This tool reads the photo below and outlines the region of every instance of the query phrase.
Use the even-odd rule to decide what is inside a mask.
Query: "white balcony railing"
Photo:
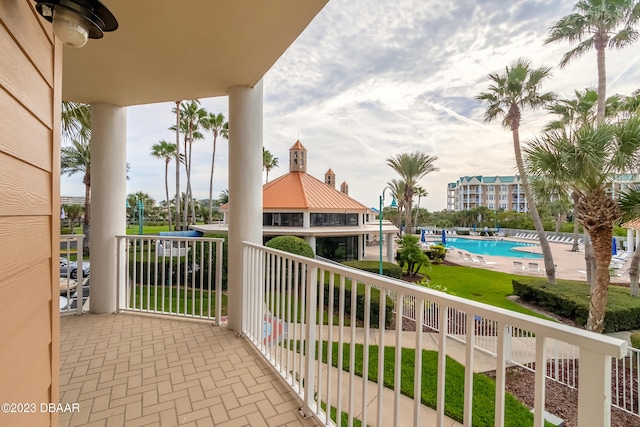
[[[118,260],[118,310],[123,311],[131,311],[212,320],[218,325],[222,320],[222,299],[227,297],[223,294],[223,238],[211,238],[138,235],[117,236]]]
[[[355,380],[353,355],[356,335],[363,336],[363,366],[368,366],[370,357],[369,350],[372,337],[381,349],[385,344],[395,347],[395,357],[393,402],[383,401],[382,381],[378,382],[376,419],[368,420],[366,409],[359,414],[362,425],[382,425],[383,413],[393,412],[394,425],[420,425],[421,401],[415,398],[412,413],[400,412],[400,366],[403,338],[402,321],[397,321],[391,342],[385,342],[385,309],[388,296],[396,301],[414,301],[415,318],[437,322],[438,361],[436,418],[438,427],[445,424],[444,399],[447,384],[446,361],[448,338],[454,336],[463,343],[465,372],[464,389],[464,426],[471,426],[472,412],[473,370],[476,344],[483,340],[490,342],[496,355],[495,410],[495,426],[504,425],[506,368],[513,363],[514,355],[528,354],[530,367],[554,366],[554,342],[578,347],[578,426],[610,426],[612,358],[618,359],[626,355],[627,349],[624,341],[474,302],[396,280],[285,253],[244,242],[243,263],[243,331],[304,402],[304,413],[315,416],[327,425],[331,424],[324,405],[335,406],[338,414],[347,412],[351,426],[355,399],[361,401],[362,407],[370,407],[367,388]],[[316,354],[322,354],[324,344],[329,348],[338,347],[338,369],[342,368],[342,350],[345,343],[350,349],[350,372],[334,379],[326,365],[316,360]],[[535,369],[534,426],[544,426],[545,377],[547,369]],[[415,333],[412,345],[415,370],[414,395],[419,396],[422,389],[422,353],[424,333]],[[380,351],[377,362],[378,379],[384,376],[384,352]],[[355,320],[345,327],[346,313],[357,313],[360,325]],[[299,342],[300,351],[291,350],[284,342]],[[370,327],[371,320],[377,314],[379,321]],[[331,352],[327,352],[327,365],[331,364]],[[333,313],[338,313],[337,325],[333,320]],[[316,320],[327,317],[327,324]],[[450,329],[456,323],[458,330]]]
[[[67,314],[72,313],[79,314],[83,314],[83,304],[86,300],[86,296],[88,289],[88,278],[85,277],[84,272],[86,265],[83,261],[83,245],[84,235],[60,235],[60,242],[60,314]],[[76,261],[73,260],[75,256]]]

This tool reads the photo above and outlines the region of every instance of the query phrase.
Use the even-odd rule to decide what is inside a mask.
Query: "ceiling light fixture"
[[[55,35],[66,45],[78,48],[84,46],[89,38],[98,39],[103,37],[103,32],[115,31],[118,27],[118,22],[112,13],[98,0],[36,0],[36,9],[47,21],[52,22]]]

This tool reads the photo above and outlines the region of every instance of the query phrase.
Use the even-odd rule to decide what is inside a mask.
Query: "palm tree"
[[[521,57],[505,68],[505,74],[490,74],[489,78],[492,83],[489,87],[489,91],[479,95],[477,99],[488,104],[485,114],[485,121],[490,122],[499,117],[503,117],[502,126],[510,129],[512,133],[516,164],[528,203],[530,213],[539,238],[541,247],[544,257],[546,274],[550,284],[555,284],[555,268],[551,251],[542,222],[531,191],[522,158],[519,135],[522,108],[539,109],[555,99],[551,92],[543,93],[539,92],[542,83],[550,74],[550,68],[544,66],[536,69],[532,69],[530,61]]]
[[[574,133],[566,130],[548,132],[533,140],[526,149],[529,168],[537,175],[556,182],[567,183],[571,188],[575,209],[575,217],[590,235],[595,257],[595,278],[592,288],[590,308],[586,328],[599,334],[603,329],[608,286],[610,281],[609,268],[611,257],[613,224],[621,217],[620,207],[606,190],[614,174],[629,170],[636,164],[640,150],[640,116],[615,124],[603,124],[596,127],[592,124],[583,126]]]
[[[606,83],[605,48],[622,48],[634,42],[638,37],[638,33],[633,27],[640,17],[640,7],[635,0],[579,0],[575,5],[572,13],[562,18],[551,27],[545,44],[561,41],[567,41],[577,45],[564,55],[560,63],[560,67],[564,67],[572,60],[582,55],[592,49],[596,49],[597,59],[598,85],[597,110],[597,125],[603,124],[605,120]]]
[[[420,202],[422,197],[424,197],[428,196],[428,192],[421,186],[416,186],[414,189],[414,196],[418,196],[418,202],[415,216],[414,220],[414,224],[416,224],[417,226],[418,220],[418,215],[420,207]]]
[[[79,220],[82,216],[84,209],[81,205],[73,204],[71,205],[64,205],[63,208],[66,216],[69,222],[70,234],[74,234],[74,226],[77,220]]]
[[[402,221],[402,213],[405,208],[405,202],[404,197],[406,190],[406,183],[402,180],[393,179],[387,183],[388,187],[392,190],[392,196],[396,199],[397,207],[397,225],[398,229],[402,229],[401,225]]]
[[[61,148],[61,174],[65,174],[71,176],[79,173],[83,173],[83,182],[85,186],[85,198],[84,215],[83,232],[85,236],[82,244],[86,254],[89,254],[90,234],[90,218],[91,176],[90,145],[90,140],[77,140],[73,139],[69,146],[65,146]]]
[[[176,230],[180,230],[180,211],[181,213],[180,204],[180,164],[181,160],[180,145],[180,131],[181,113],[180,115],[181,107],[181,101],[176,101],[175,103],[176,105],[173,111],[176,115],[176,124],[173,128],[176,133],[176,144],[175,142],[176,149],[175,154],[176,176],[175,210],[176,226]]]
[[[636,188],[630,188],[627,190],[622,192],[619,196],[618,203],[624,215],[624,220],[629,220],[637,218],[640,216],[640,189]],[[633,256],[631,260],[629,269],[630,283],[630,295],[636,297],[640,296],[639,282],[640,270],[640,244],[636,244]]]
[[[169,201],[168,173],[169,169],[169,164],[175,155],[176,149],[176,145],[163,140],[160,141],[152,146],[151,156],[165,161],[165,190],[166,200]],[[169,211],[169,229],[172,230],[172,221],[171,214]]]
[[[75,139],[82,140],[89,140],[91,133],[91,105],[74,102],[64,101],[62,102],[61,117],[61,128],[63,141],[64,140],[70,141]]]
[[[402,153],[386,159],[387,164],[393,168],[400,176],[405,183],[404,194],[401,199],[404,201],[405,217],[405,230],[410,233],[412,224],[412,216],[411,218],[413,198],[418,181],[426,175],[432,172],[440,170],[433,164],[438,160],[438,156],[431,156],[417,151],[410,153]]]
[[[219,204],[221,205],[229,203],[229,193],[227,188],[220,193],[218,200]]]
[[[200,101],[196,99],[181,105],[180,117],[181,117],[179,126],[180,130],[184,135],[184,162],[187,181],[187,202],[184,206],[183,215],[183,221],[186,225],[189,208],[191,208],[191,216],[195,219],[195,208],[191,186],[191,173],[192,145],[195,139],[203,139],[204,137],[199,130],[201,121],[205,119],[208,113],[204,109],[199,107]],[[169,130],[175,130],[178,128],[173,125]]]
[[[266,172],[266,178],[265,183],[269,182],[268,181],[268,175],[271,169],[276,168],[274,167],[279,167],[279,163],[278,158],[274,157],[270,151],[265,149],[263,146],[263,168]]]
[[[201,122],[202,127],[206,130],[211,131],[213,135],[213,149],[210,178],[209,199],[209,204],[208,223],[212,223],[213,201],[213,183],[215,159],[217,143],[217,137],[219,136],[228,139],[229,133],[228,135],[229,125],[222,113],[217,114],[209,113]]]

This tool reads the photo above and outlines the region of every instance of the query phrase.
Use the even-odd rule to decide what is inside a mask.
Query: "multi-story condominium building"
[[[527,212],[528,208],[523,186],[522,188],[519,176],[468,176],[460,177],[458,181],[448,184],[447,189],[447,209],[455,211],[466,210],[482,206],[486,207],[493,210],[509,210],[521,212]]]
[[[519,175],[511,176],[478,176],[461,176],[458,181],[447,184],[447,209],[455,211],[466,210],[482,206],[492,210],[508,210],[522,212],[528,212],[528,204]],[[616,176],[611,182],[608,190],[612,193],[613,197],[617,198],[620,193],[630,188],[640,185],[640,174],[627,173]]]

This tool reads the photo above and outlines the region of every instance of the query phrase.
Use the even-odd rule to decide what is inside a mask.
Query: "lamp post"
[[[383,242],[382,223],[383,219],[384,197],[385,193],[387,189],[394,191],[391,187],[388,186],[383,189],[381,196],[379,198],[379,234],[380,232],[379,239],[379,274],[382,275],[383,273],[383,261],[382,250]],[[397,203],[395,197],[392,192],[392,201],[389,207],[397,208]]]

